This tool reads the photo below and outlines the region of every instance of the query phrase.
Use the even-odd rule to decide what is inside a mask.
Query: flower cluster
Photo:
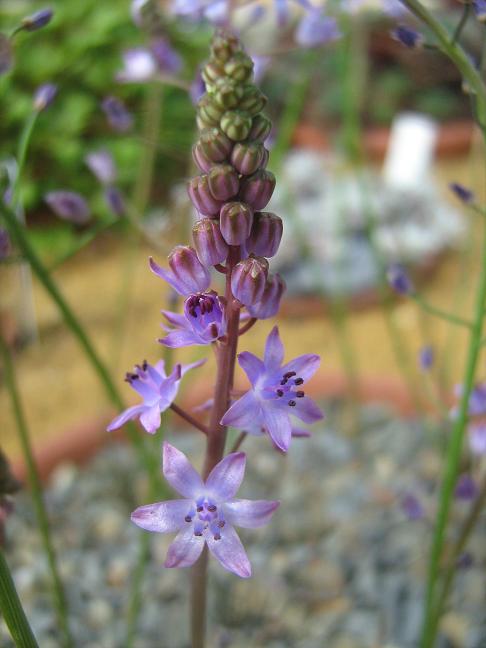
[[[113,420],[108,429],[116,429],[130,419],[138,418],[146,431],[153,434],[160,426],[161,412],[170,407],[207,435],[207,449],[203,479],[198,475],[184,455],[166,442],[163,453],[163,469],[166,479],[185,499],[142,506],[133,513],[132,520],[147,531],[178,532],[168,551],[165,567],[182,567],[194,564],[206,545],[225,568],[244,578],[251,575],[250,564],[233,525],[255,528],[267,523],[279,502],[238,500],[234,498],[244,474],[245,454],[233,452],[223,458],[226,427],[231,426],[251,435],[268,436],[279,451],[288,452],[292,436],[309,436],[308,431],[294,427],[293,416],[307,424],[322,419],[322,412],[305,391],[305,384],[319,367],[319,356],[312,354],[304,355],[284,364],[284,350],[276,325],[268,336],[263,360],[248,352],[239,353],[238,361],[250,380],[250,389],[237,400],[231,392],[238,339],[257,320],[273,317],[278,311],[285,284],[279,275],[270,273],[268,259],[277,254],[283,231],[282,219],[265,210],[275,186],[275,176],[266,168],[269,157],[265,144],[272,123],[262,112],[267,100],[252,81],[253,61],[245,53],[236,37],[220,31],[212,38],[210,58],[201,70],[207,92],[199,99],[197,109],[198,139],[193,148],[193,160],[201,172],[188,182],[188,194],[199,215],[192,232],[193,246],[177,245],[168,256],[168,269],[150,258],[150,270],[184,298],[182,313],[162,311],[167,323],[163,325],[166,334],[158,341],[170,348],[211,344],[216,348],[217,376],[208,425],[201,423],[173,403],[184,372],[202,362],[185,367],[177,364],[168,376],[161,361],[154,366],[144,362],[126,375],[127,382],[142,398],[142,403],[129,408]],[[225,293],[220,295],[212,286],[212,275],[218,270],[225,278]],[[90,167],[100,175],[100,158],[89,158]]]

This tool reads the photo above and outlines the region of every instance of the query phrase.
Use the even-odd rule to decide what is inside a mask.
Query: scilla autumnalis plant
[[[168,551],[165,568],[192,566],[192,648],[205,646],[206,580],[208,549],[224,568],[242,578],[251,577],[251,564],[234,527],[255,528],[268,523],[280,502],[235,498],[245,473],[246,455],[238,450],[247,433],[266,437],[282,452],[288,451],[292,436],[304,436],[307,432],[293,426],[294,417],[308,424],[323,418],[320,409],[305,393],[305,384],[319,366],[319,356],[306,354],[284,364],[284,350],[276,325],[267,338],[263,360],[248,352],[237,354],[239,338],[260,319],[272,318],[277,313],[285,285],[279,275],[270,274],[268,259],[277,253],[284,225],[279,217],[264,210],[275,188],[275,177],[266,167],[269,155],[263,143],[271,130],[271,121],[261,113],[267,100],[252,82],[253,62],[234,35],[219,30],[212,39],[210,57],[201,71],[207,88],[197,107],[198,140],[193,148],[193,159],[201,173],[188,182],[188,193],[200,217],[193,227],[193,247],[179,244],[169,255],[166,269],[150,258],[150,269],[184,298],[183,314],[164,311],[166,335],[159,341],[167,347],[176,348],[192,345],[212,345],[216,356],[216,376],[208,423],[202,424],[174,403],[183,373],[202,363],[186,366],[177,364],[169,374],[160,360],[154,367],[145,361],[125,378],[143,400],[116,417],[107,430],[118,428],[129,419],[138,418],[147,432],[154,434],[160,426],[160,413],[170,407],[206,435],[206,452],[201,476],[193,467],[186,456],[166,441],[163,446],[163,476],[182,498],[141,506],[132,513],[132,521],[144,530],[177,534]],[[236,359],[249,378],[251,389],[234,401],[233,383]],[[228,425],[242,431],[232,451],[224,455]],[[223,274],[225,286],[223,295],[211,288],[211,269]]]

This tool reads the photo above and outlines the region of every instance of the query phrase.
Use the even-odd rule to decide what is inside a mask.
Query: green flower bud
[[[237,142],[234,147],[231,154],[231,162],[236,170],[243,175],[251,175],[259,168],[264,158],[264,146],[259,142]]]
[[[201,97],[198,103],[198,114],[203,120],[215,125],[218,124],[225,110],[221,108],[216,105],[216,104],[212,99],[210,95],[206,94]]]
[[[263,142],[268,136],[272,127],[272,123],[265,115],[259,114],[253,118],[251,129],[249,135],[249,139]]]
[[[224,66],[224,73],[236,81],[241,82],[247,82],[251,80],[253,69],[253,62],[250,57],[241,51],[236,53],[232,58],[227,61]]]
[[[224,64],[235,54],[242,50],[238,40],[234,35],[226,33],[222,31],[218,31],[213,37],[211,45],[211,54],[217,61]]]
[[[214,93],[214,100],[218,106],[226,110],[227,109],[236,108],[243,97],[244,91],[242,87],[227,77],[224,77],[215,84]]]
[[[220,128],[232,141],[240,141],[244,140],[248,137],[252,124],[252,120],[248,113],[241,111],[226,111],[220,121]]]
[[[244,91],[243,97],[239,104],[239,109],[247,111],[252,117],[258,114],[265,106],[268,100],[267,98],[256,86],[248,85]]]
[[[206,156],[214,162],[221,162],[227,159],[232,149],[233,145],[231,141],[222,131],[217,128],[206,128],[200,133],[199,142],[200,147]]]
[[[204,66],[201,72],[201,75],[205,83],[210,85],[215,83],[218,79],[225,76],[224,67],[215,61],[209,60]]]

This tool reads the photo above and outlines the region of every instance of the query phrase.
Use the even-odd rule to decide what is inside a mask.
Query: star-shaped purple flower
[[[257,425],[264,427],[277,447],[284,451],[288,449],[292,434],[291,413],[306,423],[312,423],[323,418],[323,413],[313,400],[306,396],[302,388],[305,382],[315,373],[320,363],[319,355],[312,354],[302,355],[282,366],[284,350],[278,331],[278,327],[274,327],[267,339],[263,361],[247,351],[238,355],[238,361],[250,380],[252,388],[230,407],[222,419],[221,424],[231,426],[240,429],[253,428]]]
[[[251,577],[251,566],[244,548],[235,530],[234,525],[246,528],[257,528],[268,523],[273,513],[279,505],[278,501],[234,499],[244,476],[246,457],[244,453],[231,453],[215,466],[204,483],[185,455],[165,441],[163,451],[163,474],[171,486],[185,498],[141,506],[132,513],[131,520],[145,530],[163,533],[178,532],[169,548],[164,566],[170,568],[191,566],[198,559],[206,543],[210,551],[225,569],[243,578]]]
[[[169,348],[176,348],[193,345],[207,345],[215,341],[226,333],[226,322],[224,314],[224,302],[213,290],[211,292],[191,295],[184,302],[184,314],[182,315],[169,311],[161,311],[168,321],[176,328],[172,328],[162,325],[169,334],[158,341]]]
[[[143,400],[142,404],[130,407],[116,417],[107,427],[107,431],[112,431],[120,427],[129,420],[139,417],[142,425],[148,433],[154,434],[161,425],[161,413],[170,407],[177,395],[180,381],[186,372],[203,364],[205,359],[188,365],[177,364],[169,376],[167,376],[164,367],[164,361],[160,360],[155,366],[150,365],[145,360],[142,365],[137,365],[132,372],[128,372],[125,379],[139,394]]]

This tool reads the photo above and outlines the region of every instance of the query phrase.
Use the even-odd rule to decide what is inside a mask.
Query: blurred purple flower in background
[[[168,568],[188,567],[195,563],[206,544],[213,555],[225,569],[243,578],[251,577],[251,566],[243,546],[233,525],[245,528],[258,528],[268,523],[279,505],[278,501],[234,499],[244,477],[246,458],[244,453],[232,453],[223,458],[213,469],[204,483],[184,454],[165,441],[163,448],[163,473],[167,481],[184,499],[164,501],[139,507],[132,514],[131,519],[138,526],[148,531],[163,533],[177,532],[177,536],[169,547],[164,566]]]
[[[295,36],[296,42],[303,47],[312,47],[325,44],[334,41],[341,37],[341,33],[338,26],[336,19],[327,15],[320,9],[311,9],[302,18],[297,28]]]
[[[201,74],[201,70],[202,69],[198,68],[195,76],[191,84],[189,93],[192,103],[196,105],[205,92],[205,84]]]
[[[121,192],[117,187],[113,186],[106,186],[104,193],[105,201],[109,209],[117,216],[123,216],[126,212],[126,207],[124,198]]]
[[[406,493],[402,498],[400,502],[400,506],[403,512],[409,520],[414,521],[421,519],[425,517],[424,509],[420,501],[416,496],[411,493]]]
[[[420,47],[423,43],[423,36],[417,31],[410,27],[403,25],[399,25],[393,30],[391,32],[392,37],[396,40],[400,42],[406,47],[411,48],[411,49]]]
[[[162,326],[169,334],[165,337],[158,341],[169,348],[176,348],[193,345],[207,345],[215,341],[226,333],[226,323],[224,315],[224,306],[220,297],[214,292],[191,295],[184,302],[184,314],[180,315],[163,309],[162,313],[175,328]]]
[[[11,41],[5,34],[0,33],[0,76],[8,72],[12,68],[13,64],[13,54],[12,50]]]
[[[114,130],[120,132],[126,132],[132,128],[133,124],[133,116],[130,114],[121,100],[113,96],[109,96],[102,101],[101,106],[108,120],[110,127]]]
[[[482,22],[486,22],[486,0],[473,0],[472,4],[473,8],[473,9],[478,20]]]
[[[47,83],[40,86],[36,91],[34,95],[33,102],[33,106],[36,111],[40,112],[48,108],[52,103],[56,95],[58,90],[57,85],[51,83]]]
[[[173,49],[167,39],[163,38],[158,38],[151,43],[151,51],[160,71],[171,74],[176,74],[181,71],[183,64],[182,58],[177,51]]]
[[[53,10],[49,8],[43,8],[33,14],[22,19],[21,24],[21,28],[27,31],[35,31],[40,29],[47,25],[51,20],[53,16]]]
[[[109,151],[105,149],[91,152],[85,156],[85,163],[101,184],[106,185],[112,184],[116,179],[117,173],[115,163],[112,156]]]
[[[306,423],[313,423],[323,418],[323,413],[313,400],[306,396],[302,387],[319,367],[320,357],[314,354],[301,355],[283,366],[284,349],[278,333],[278,327],[274,327],[267,338],[263,362],[249,351],[238,354],[238,361],[251,383],[251,389],[231,406],[223,417],[221,424],[243,429],[249,427],[260,426],[266,428],[275,445],[286,452],[290,444],[292,429],[290,413]]]
[[[0,227],[0,260],[7,258],[9,256],[11,249],[11,244],[9,235],[6,229]]]
[[[44,198],[46,202],[58,217],[76,224],[84,224],[90,220],[90,210],[87,203],[83,197],[76,193],[70,191],[60,190],[49,192]]]
[[[148,49],[142,47],[138,47],[127,50],[122,54],[123,62],[123,69],[116,74],[116,80],[123,83],[136,82],[144,82],[149,80],[154,76],[157,71],[157,63],[153,55]]]
[[[474,424],[469,427],[469,445],[472,453],[476,455],[481,456],[486,455],[486,423],[477,423],[479,424]]]
[[[454,492],[456,498],[462,500],[468,501],[472,500],[476,498],[478,494],[478,487],[474,479],[470,475],[466,474],[463,474],[459,476]]]
[[[414,286],[406,270],[403,265],[397,263],[389,266],[387,270],[386,275],[389,284],[394,291],[401,295],[407,295],[414,292]]]
[[[426,345],[420,349],[419,354],[419,364],[420,368],[424,371],[428,371],[432,366],[434,362],[434,351],[432,345]]]
[[[474,193],[469,189],[459,183],[454,182],[449,184],[450,190],[455,194],[458,199],[467,204],[474,202]]]
[[[161,425],[161,413],[170,407],[177,395],[181,378],[190,370],[204,364],[205,360],[186,365],[176,364],[170,376],[165,375],[164,360],[159,360],[154,367],[145,361],[141,365],[137,365],[132,372],[127,372],[125,379],[130,385],[143,399],[142,404],[130,407],[116,417],[107,427],[107,431],[112,431],[120,427],[129,420],[139,418],[142,425],[148,433],[154,434]]]

